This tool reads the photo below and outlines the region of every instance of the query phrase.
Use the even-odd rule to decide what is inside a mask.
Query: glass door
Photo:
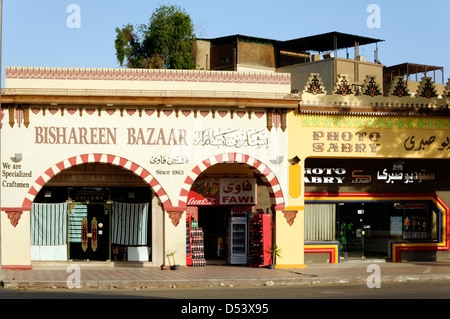
[[[365,210],[364,209],[364,203],[342,203],[338,205],[338,217],[337,232],[341,250],[341,256],[349,258],[364,258],[364,236],[368,230],[365,228],[364,219]]]

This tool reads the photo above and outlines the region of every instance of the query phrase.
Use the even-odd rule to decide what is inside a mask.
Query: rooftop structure
[[[301,105],[308,105],[318,110],[317,104],[338,106],[342,104],[363,107],[361,111],[367,112],[368,108],[385,109],[388,105],[390,113],[394,108],[399,112],[416,112],[417,107],[426,112],[448,112],[449,84],[445,84],[443,67],[420,64],[406,63],[388,67],[380,63],[377,44],[385,40],[333,31],[326,33],[284,41],[239,35],[234,35],[212,39],[199,39],[196,56],[199,67],[203,69],[245,71],[291,74],[291,91],[302,95]],[[374,59],[371,63],[366,56],[360,54],[360,46],[374,45]],[[442,81],[435,81],[440,72],[442,76]],[[345,55],[341,56],[341,50],[345,50]],[[379,97],[376,101],[372,97]],[[429,94],[423,93],[425,89]]]

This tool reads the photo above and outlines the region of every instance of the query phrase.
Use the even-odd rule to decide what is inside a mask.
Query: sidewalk
[[[327,264],[307,264],[307,268],[279,269],[256,268],[241,266],[208,265],[203,267],[182,267],[178,270],[162,270],[158,268],[138,267],[124,264],[96,265],[92,263],[62,263],[49,265],[34,264],[32,270],[0,270],[0,278],[3,288],[69,288],[68,281],[74,286],[76,283],[73,269],[68,269],[68,265],[76,265],[80,266],[79,288],[132,288],[186,288],[190,287],[251,286],[293,285],[366,283],[369,276],[376,274],[370,265],[378,265],[381,282],[394,281],[423,280],[450,280],[450,262],[422,262],[410,263],[370,262]]]

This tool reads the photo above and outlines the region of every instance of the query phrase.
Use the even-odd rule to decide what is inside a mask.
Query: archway
[[[68,251],[67,256],[79,259],[106,260],[111,259],[111,250],[116,258],[115,247],[121,246],[128,250],[128,256],[116,260],[148,261],[150,247],[155,236],[161,236],[158,231],[154,233],[152,210],[160,211],[165,205],[172,207],[166,193],[155,178],[146,170],[140,166],[124,158],[107,154],[85,154],[69,158],[54,165],[48,169],[40,176],[29,190],[23,203],[23,207],[28,207],[32,213],[32,230],[34,229],[33,216],[35,211],[45,203],[42,198],[49,188],[64,188],[64,193],[68,195],[64,197],[59,194],[57,201],[48,201],[48,203],[65,203],[65,207],[60,209],[67,212],[67,227],[69,231],[59,231],[67,234],[66,241],[59,246],[66,246]],[[84,226],[80,221],[77,227],[87,227],[79,232],[86,242],[90,241],[90,249],[94,244],[94,235],[96,240],[95,244],[100,243],[101,237],[109,239],[105,241],[107,247],[100,257],[98,245],[95,249],[95,258],[87,257],[86,250],[83,246],[83,240],[76,239],[70,229],[72,218],[76,216],[76,210],[86,218],[88,224]],[[98,182],[94,175],[89,175],[92,167],[102,168],[104,182]],[[124,201],[117,196],[118,192],[112,189],[120,189],[124,193],[137,193]],[[75,193],[80,194],[79,189],[90,189],[86,198],[82,196],[72,196],[72,191],[76,189]],[[74,242],[82,242],[74,246],[83,248],[83,253],[75,254],[72,248]],[[32,244],[32,253],[35,246],[57,246],[58,244],[41,243]],[[74,182],[70,179],[71,175],[79,177],[81,181]],[[95,231],[91,231],[94,218],[96,223]],[[135,252],[135,257],[130,259],[130,251]],[[120,174],[126,179],[116,178]],[[136,257],[136,252],[144,257]],[[92,195],[96,187],[98,192]],[[129,182],[122,185],[123,180]],[[64,247],[59,250],[64,252]],[[46,212],[42,216],[48,216]]]
[[[219,264],[235,264],[268,265],[270,257],[266,256],[272,244],[272,232],[275,211],[284,209],[285,204],[282,189],[277,177],[270,168],[260,161],[248,155],[235,153],[227,153],[213,156],[196,165],[186,178],[180,195],[179,206],[186,207],[189,219],[195,223],[195,235],[192,240],[196,239],[197,234],[201,233],[200,246],[196,240],[195,253],[192,254],[192,264],[198,257],[200,262]],[[233,196],[225,196],[225,189],[230,187],[224,185],[234,185]],[[261,252],[264,256],[261,260]]]

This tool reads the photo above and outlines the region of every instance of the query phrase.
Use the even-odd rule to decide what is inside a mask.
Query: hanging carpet
[[[82,241],[82,222],[83,218],[87,217],[87,215],[88,209],[86,204],[78,204],[74,206],[74,208],[70,211],[69,220],[69,241],[72,243],[81,243]]]
[[[111,240],[112,244],[135,246],[147,245],[148,212],[149,204],[147,203],[139,204],[135,204],[114,202],[112,211],[111,222]]]
[[[67,244],[67,203],[45,204],[47,203],[33,203],[31,209],[31,245],[43,246],[62,245]]]

